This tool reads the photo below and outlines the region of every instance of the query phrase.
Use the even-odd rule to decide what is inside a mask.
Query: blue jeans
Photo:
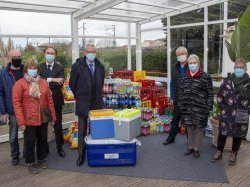
[[[9,139],[11,150],[11,154],[12,158],[16,159],[19,158],[20,153],[19,151],[18,134],[18,125],[16,119],[16,117],[12,115],[10,115],[9,118]]]

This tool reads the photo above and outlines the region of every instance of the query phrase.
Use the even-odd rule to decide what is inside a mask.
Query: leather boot
[[[237,156],[237,152],[231,152],[229,159],[229,165],[235,165],[236,164]]]
[[[218,152],[216,152],[211,160],[211,162],[216,162],[216,161],[221,159],[222,157],[222,151],[218,150],[216,151]]]

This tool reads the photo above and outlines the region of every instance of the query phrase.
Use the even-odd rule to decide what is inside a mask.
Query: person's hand
[[[61,86],[64,82],[64,79],[62,78],[52,78],[52,82],[56,82],[60,84]]]
[[[5,114],[1,116],[2,121],[5,123],[9,122],[8,121],[8,119],[9,115],[7,114]]]
[[[23,125],[21,127],[20,125],[20,130],[23,131],[25,131],[26,127],[27,126]]]

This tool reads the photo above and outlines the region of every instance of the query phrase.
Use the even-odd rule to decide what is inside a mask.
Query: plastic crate
[[[142,81],[138,81],[140,82],[140,86],[143,87],[155,87],[155,80],[140,80]]]
[[[133,81],[133,71],[131,70],[120,70],[118,71],[114,71],[113,76],[112,74],[112,78],[116,78],[127,79],[131,79],[129,80]]]
[[[134,82],[138,81],[143,80],[146,78],[146,72],[144,71],[134,71],[133,74],[133,80]]]
[[[165,92],[165,88],[161,87],[154,87],[152,90],[152,99],[156,99],[161,96],[164,96]]]
[[[152,99],[152,88],[148,87],[143,88],[143,86],[140,90],[140,94],[141,100],[148,100]]]
[[[144,100],[141,102],[141,106],[144,108],[151,108],[151,100]]]
[[[165,110],[165,109],[168,105],[169,101],[169,97],[165,96],[160,96],[156,99],[153,99],[152,102],[152,108],[156,108],[157,106],[158,110],[158,113],[162,115],[164,114]]]

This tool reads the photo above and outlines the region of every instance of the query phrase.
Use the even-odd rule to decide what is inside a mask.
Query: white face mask
[[[187,56],[185,55],[179,55],[181,56],[177,56],[177,61],[181,62],[181,63],[186,61],[187,60]]]

